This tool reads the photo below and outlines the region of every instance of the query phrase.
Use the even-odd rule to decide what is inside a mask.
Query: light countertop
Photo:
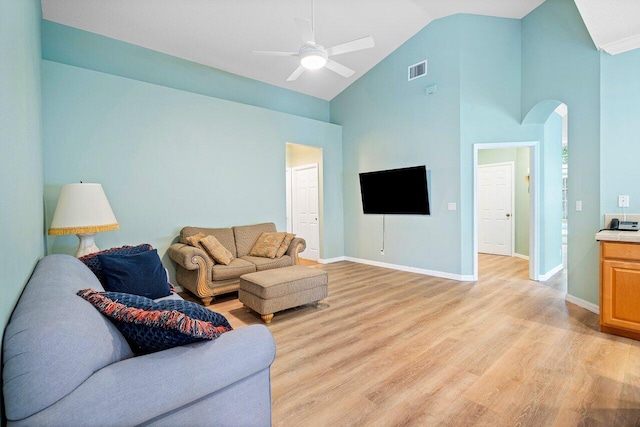
[[[628,231],[608,230],[604,230],[599,232],[595,234],[595,239],[599,241],[612,241],[625,242],[640,243],[640,231]]]

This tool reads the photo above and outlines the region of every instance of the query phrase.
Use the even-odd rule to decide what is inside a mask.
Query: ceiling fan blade
[[[263,55],[280,56],[296,56],[300,53],[296,52],[291,52],[271,51],[252,51],[253,54]]]
[[[351,76],[355,73],[355,71],[337,62],[330,59],[328,59],[326,64],[325,67],[337,73],[346,78],[350,77]]]
[[[368,36],[363,38],[340,44],[334,46],[326,49],[328,55],[333,56],[342,54],[350,52],[374,47],[374,41],[372,37]]]
[[[316,45],[312,24],[310,20],[298,18],[294,18],[295,23],[299,34],[304,44],[310,44],[314,46]]]
[[[301,65],[285,80],[290,81],[295,81],[305,70],[305,68]]]

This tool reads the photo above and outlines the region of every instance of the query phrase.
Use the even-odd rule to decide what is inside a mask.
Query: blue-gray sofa
[[[135,357],[128,343],[115,326],[88,302],[75,294],[78,290],[88,288],[104,290],[95,275],[80,261],[69,255],[49,255],[39,261],[21,296],[4,334],[3,355],[3,390],[8,426],[67,426],[156,425],[181,426],[215,425],[270,426],[271,420],[270,368],[275,356],[275,342],[269,330],[263,325],[247,326],[224,333],[216,339],[186,345]],[[181,298],[174,294],[166,298]]]

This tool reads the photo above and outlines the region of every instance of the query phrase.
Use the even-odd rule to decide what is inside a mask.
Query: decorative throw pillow
[[[128,341],[134,353],[138,355],[151,353],[186,344],[203,340],[211,340],[233,329],[224,316],[207,309],[195,303],[183,300],[167,300],[156,302],[144,297],[124,293],[112,292],[101,293],[93,289],[80,290],[77,294],[92,304],[99,311],[110,319]]]
[[[149,244],[145,243],[135,246],[124,246],[105,250],[90,254],[79,258],[96,276],[104,288],[106,282],[103,273],[103,268],[99,258],[100,255],[111,254],[135,254],[151,250],[154,248]]]
[[[233,260],[235,258],[232,253],[228,250],[212,235],[208,235],[200,240],[199,243],[210,256],[218,263],[226,265],[229,265]]]
[[[249,253],[250,256],[265,257],[273,259],[275,256],[287,233],[283,232],[262,232],[261,234]]]
[[[116,253],[99,255],[98,257],[103,268],[103,275],[105,279],[105,289],[109,291],[126,293],[144,296],[153,299],[164,297],[171,294],[170,286],[167,280],[167,276],[156,249],[135,254],[126,254]]]
[[[206,238],[208,236],[200,232],[198,233],[190,236],[186,238],[186,240],[190,246],[196,247],[202,249],[207,255],[213,265],[215,265],[216,261],[214,257],[209,253],[201,243],[202,239]]]
[[[287,251],[291,242],[294,238],[295,234],[290,233],[286,233],[286,235],[277,252],[276,253],[275,258],[279,258],[284,255]]]

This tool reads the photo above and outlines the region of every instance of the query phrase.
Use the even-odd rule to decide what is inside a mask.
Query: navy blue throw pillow
[[[211,340],[233,329],[225,317],[220,314],[207,309],[195,303],[183,300],[165,300],[157,302],[142,296],[116,292],[99,292],[93,289],[80,290],[77,294],[92,304],[98,310],[109,318],[128,341],[134,353],[138,355],[150,353],[203,340]]]
[[[164,267],[161,262],[156,249],[134,254],[128,254],[116,253],[99,255],[98,258],[102,266],[102,273],[105,279],[104,287],[107,291],[120,292],[144,296],[151,299],[155,299],[168,296],[171,292]]]
[[[136,246],[131,246],[127,245],[125,246],[107,249],[102,251],[90,254],[79,258],[97,277],[104,288],[106,282],[103,273],[103,268],[99,258],[100,255],[111,254],[135,254],[147,251],[153,249],[151,245],[147,243],[143,243]]]

